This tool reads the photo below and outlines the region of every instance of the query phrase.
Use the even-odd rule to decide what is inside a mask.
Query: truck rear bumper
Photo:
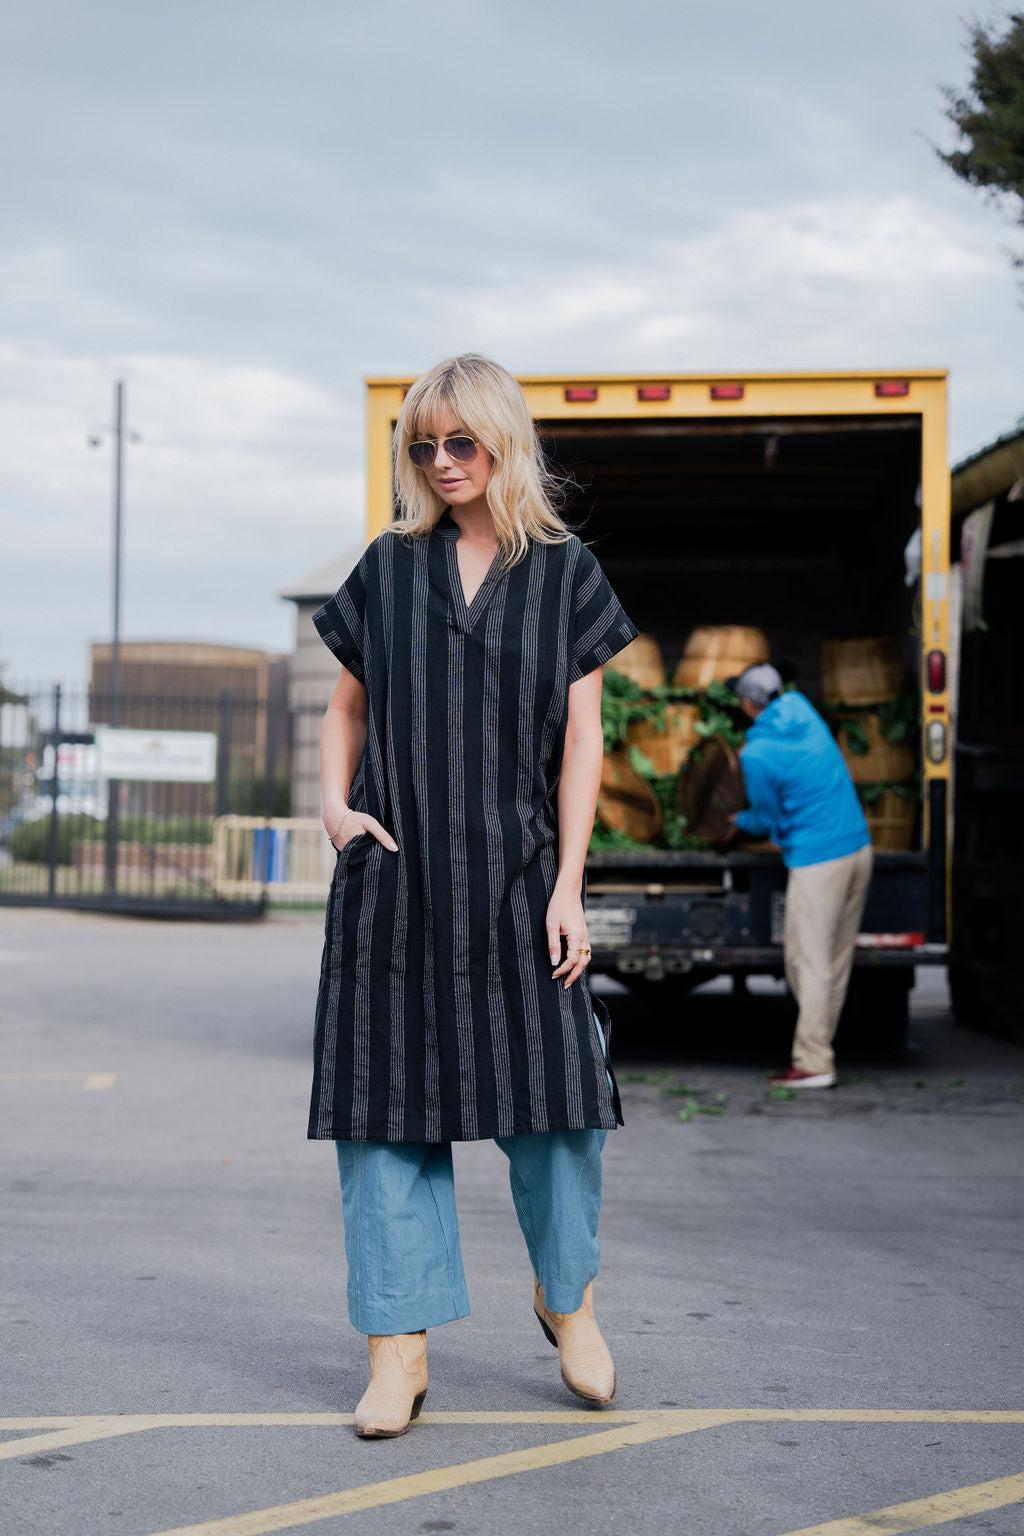
[[[613,950],[595,947],[588,972],[607,974],[624,978],[646,976],[650,979],[687,976],[695,971],[720,974],[760,974],[781,976],[785,973],[782,946],[773,944],[762,946],[671,947],[631,946]],[[854,958],[856,969],[868,967],[892,969],[920,966],[946,966],[948,959],[948,946],[940,943],[903,947],[858,945]]]
[[[593,954],[590,970],[624,976],[686,976],[693,972],[784,974],[783,945],[787,873],[778,855],[716,855],[654,852],[650,855],[599,855],[588,859],[586,912]],[[875,869],[855,958],[857,969],[867,966],[906,969],[918,965],[946,965],[948,948],[944,942],[928,942],[926,856],[921,853],[876,853]]]

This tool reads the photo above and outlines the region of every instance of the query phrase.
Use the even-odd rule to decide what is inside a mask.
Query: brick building
[[[276,778],[288,775],[287,658],[246,647],[178,641],[122,641],[117,725],[127,729],[210,731],[228,743],[227,779],[218,786],[222,802],[228,781],[231,810],[249,809],[270,766]],[[111,646],[109,642],[92,644],[90,717],[93,725],[111,722],[110,672]],[[194,808],[201,814],[212,810],[216,791],[210,785]],[[171,786],[155,799],[172,801]],[[167,809],[161,804],[153,803],[153,810]]]

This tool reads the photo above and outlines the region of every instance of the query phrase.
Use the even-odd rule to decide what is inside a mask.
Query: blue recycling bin
[[[255,828],[253,836],[253,879],[262,883],[284,883],[287,879],[287,869],[289,834],[288,829],[266,828]]]

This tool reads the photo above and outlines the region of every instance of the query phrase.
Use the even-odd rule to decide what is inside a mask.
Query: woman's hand
[[[356,836],[365,831],[371,833],[385,847],[394,852],[398,852],[398,845],[378,820],[366,813],[347,810],[336,823],[326,822],[325,826],[333,846],[339,851]],[[332,833],[331,825],[335,826]]]
[[[346,802],[364,751],[367,732],[365,687],[342,666],[324,717],[321,733],[320,769],[324,829],[337,852],[361,832],[369,832],[387,849],[397,853],[398,845],[382,825],[372,816],[350,809]]]
[[[546,917],[550,957],[555,968],[553,978],[565,975],[564,987],[568,987],[581,976],[590,959],[588,929],[582,899],[586,854],[592,831],[602,772],[603,738],[600,715],[602,672],[599,666],[570,686],[566,736],[558,788],[558,873]],[[566,937],[567,957],[561,964],[561,936]]]
[[[583,905],[579,894],[563,893],[557,887],[547,908],[546,921],[550,957],[554,968],[552,979],[565,975],[564,987],[568,988],[582,973],[590,959],[588,930]],[[561,937],[565,935],[567,947],[567,957],[559,963],[561,955]]]

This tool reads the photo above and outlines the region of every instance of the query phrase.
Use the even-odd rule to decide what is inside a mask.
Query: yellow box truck
[[[670,673],[695,627],[725,625],[757,626],[768,637],[773,661],[813,700],[818,699],[820,642],[838,637],[896,636],[904,671],[921,684],[916,750],[922,795],[909,848],[879,852],[858,952],[850,1005],[877,1036],[900,1037],[915,965],[946,963],[950,796],[948,645],[950,484],[946,445],[946,372],[938,369],[692,374],[525,376],[520,381],[550,460],[581,487],[566,517],[598,557],[626,610],[641,630],[656,635]],[[723,852],[653,847],[591,851],[586,878],[588,923],[594,952],[591,968],[639,987],[685,988],[716,974],[781,974],[785,873],[778,853],[730,849]],[[392,517],[391,440],[395,420],[411,378],[368,380],[368,537],[374,537]]]

